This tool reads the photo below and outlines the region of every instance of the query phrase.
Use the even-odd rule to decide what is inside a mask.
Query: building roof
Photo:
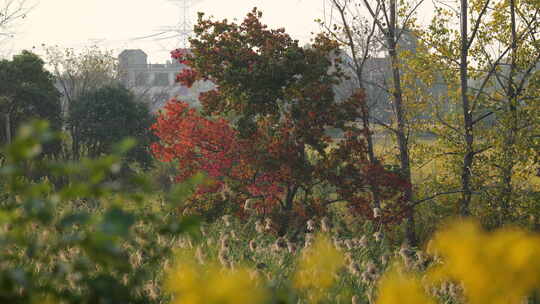
[[[140,55],[147,56],[147,54],[143,51],[140,49],[125,49],[127,50],[123,50],[119,55],[119,57],[122,56],[122,57],[125,56]]]

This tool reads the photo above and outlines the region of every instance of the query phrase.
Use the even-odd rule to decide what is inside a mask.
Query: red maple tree
[[[181,49],[172,52],[172,57],[189,67],[178,74],[177,81],[189,87],[199,80],[211,80],[216,88],[199,96],[202,106],[200,111],[190,108],[187,103],[174,99],[168,102],[153,128],[160,141],[152,146],[154,156],[163,161],[179,161],[177,182],[182,182],[198,171],[203,171],[215,182],[211,185],[202,186],[192,199],[196,201],[220,200],[216,193],[226,193],[224,200],[240,207],[246,199],[256,200],[255,208],[262,212],[278,212],[286,226],[295,212],[309,216],[315,210],[322,212],[331,203],[344,202],[355,213],[369,219],[374,219],[371,189],[375,185],[382,194],[382,216],[376,219],[384,224],[400,222],[406,209],[402,196],[408,184],[398,175],[368,161],[364,141],[366,130],[359,127],[360,107],[366,99],[361,90],[346,100],[337,100],[333,88],[344,79],[340,63],[341,54],[338,43],[321,36],[315,38],[311,47],[303,48],[282,29],[272,30],[260,22],[261,12],[254,8],[241,24],[205,19],[201,13],[195,28],[196,37],[190,40],[192,48],[188,51]],[[328,130],[342,131],[342,138],[330,137]]]

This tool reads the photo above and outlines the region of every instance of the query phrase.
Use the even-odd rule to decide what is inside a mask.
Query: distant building
[[[367,97],[366,101],[368,104],[371,120],[386,123],[392,121],[395,117],[392,92],[393,77],[391,59],[388,54],[381,52],[375,57],[368,57],[365,61],[362,68],[362,86],[365,90]],[[448,104],[443,97],[447,95],[447,86],[440,77],[430,88],[423,88],[430,97],[431,103],[428,107],[426,113],[418,114],[414,119],[429,119],[432,115],[435,109],[430,107],[435,104],[443,110],[447,110]],[[360,86],[355,70],[354,60],[346,53],[342,55],[343,69],[350,79],[339,86],[341,98],[349,96]],[[405,29],[400,35],[397,48],[401,51],[406,51],[414,54],[417,50],[417,40],[413,33]],[[421,86],[421,82],[417,80],[417,86]]]
[[[148,57],[146,53],[139,49],[129,49],[121,52],[118,57],[119,61],[120,77],[122,83],[128,88],[143,99],[149,102],[152,111],[156,111],[164,106],[167,100],[174,97],[190,103],[195,107],[199,107],[198,94],[213,89],[214,85],[210,82],[197,82],[192,88],[188,88],[175,82],[176,76],[179,72],[188,67],[175,61],[169,61],[164,64],[154,64],[148,63]]]
[[[197,82],[192,88],[188,88],[175,82],[176,76],[181,70],[188,67],[175,61],[169,61],[164,64],[150,64],[146,53],[139,49],[128,49],[119,54],[119,66],[121,73],[121,80],[124,85],[150,102],[151,109],[155,111],[162,107],[169,98],[176,97],[191,104],[196,107],[200,106],[198,99],[198,93],[212,90],[215,86],[210,82]],[[392,75],[390,58],[386,56],[368,58],[364,64],[363,71],[363,86],[366,90],[367,98],[372,119],[388,122],[394,118],[391,91]],[[358,80],[354,71],[354,64],[352,58],[344,51],[341,55],[342,68],[350,78],[334,88],[337,99],[343,100],[352,95],[359,86]],[[400,49],[416,52],[417,42],[413,34],[407,31],[402,33],[398,44]],[[446,91],[446,86],[442,83],[428,89],[433,98],[440,98]],[[430,116],[426,112],[424,118]],[[311,45],[305,45],[307,49]]]

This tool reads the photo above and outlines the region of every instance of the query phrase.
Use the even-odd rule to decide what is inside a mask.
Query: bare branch
[[[447,195],[461,193],[464,191],[462,190],[451,190],[453,191],[449,191],[437,193],[433,195],[420,200],[415,201],[411,203],[410,204],[411,207],[419,204],[426,201],[432,200],[438,197],[443,195]]]
[[[10,30],[16,23],[18,21],[25,18],[29,11],[31,11],[34,7],[34,5],[30,5],[28,0],[3,0],[0,4],[0,36],[11,36],[15,34]]]

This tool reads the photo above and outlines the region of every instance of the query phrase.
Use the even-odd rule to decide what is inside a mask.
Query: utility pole
[[[175,25],[167,26],[163,26],[156,29],[155,33],[130,39],[133,41],[151,39],[161,46],[161,51],[168,53],[172,50],[180,48],[189,48],[189,37],[193,34],[192,10],[194,6],[205,0],[168,0],[169,2],[178,7],[178,21]]]
[[[156,40],[164,40],[175,39],[175,48],[189,48],[189,38],[193,32],[193,24],[191,21],[191,11],[193,6],[199,3],[203,0],[168,0],[172,3],[177,6],[179,10],[179,14],[180,18],[176,25],[172,26],[166,26],[159,29],[165,36],[156,38]]]

